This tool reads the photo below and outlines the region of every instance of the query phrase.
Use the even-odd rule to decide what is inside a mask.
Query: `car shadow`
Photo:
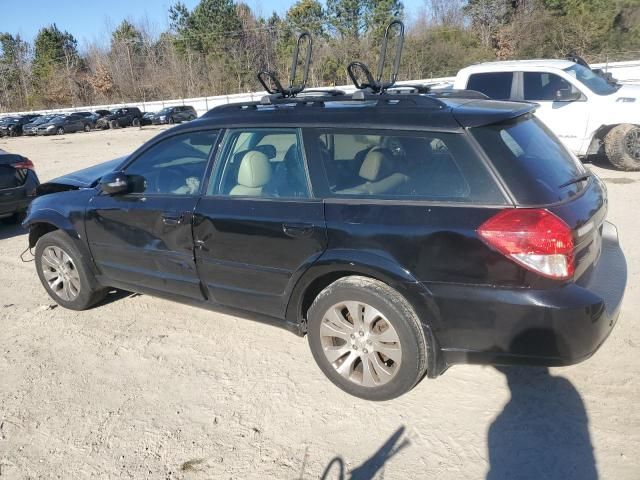
[[[26,234],[27,230],[23,228],[20,224],[15,223],[11,223],[4,221],[0,220],[0,240],[11,238]]]
[[[564,377],[550,375],[548,368],[517,367],[496,367],[506,377],[511,397],[501,413],[496,417],[488,431],[488,444],[490,468],[486,480],[523,479],[535,479],[562,480],[572,478],[584,480],[594,480],[598,478],[596,463],[588,427],[588,418],[581,396],[571,382]]]
[[[118,289],[110,289],[106,296],[92,308],[102,307],[110,304],[111,303],[119,301],[125,298],[134,298],[142,294],[127,291]]]
[[[402,426],[392,434],[386,442],[370,457],[357,467],[352,470],[345,477],[345,467],[344,460],[339,456],[334,457],[328,464],[320,477],[321,480],[372,480],[383,468],[387,461],[397,454],[400,451],[410,445],[410,441],[406,438],[402,438],[406,427]]]

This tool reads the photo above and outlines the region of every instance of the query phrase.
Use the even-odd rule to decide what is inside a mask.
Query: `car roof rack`
[[[309,32],[303,31],[298,37],[293,55],[288,87],[284,88],[274,72],[263,70],[257,74],[257,78],[269,95],[278,95],[283,98],[294,97],[300,93],[305,89],[307,83],[313,45],[312,37]],[[303,75],[301,83],[295,85],[297,71],[299,60],[300,49],[303,44],[306,44],[306,53],[303,68]]]

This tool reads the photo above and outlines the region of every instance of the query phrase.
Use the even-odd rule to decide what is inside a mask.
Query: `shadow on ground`
[[[0,240],[6,239],[26,234],[27,230],[23,228],[20,224],[0,220]]]
[[[410,441],[406,438],[402,439],[405,429],[403,425],[369,458],[360,465],[349,472],[348,477],[345,474],[345,469],[344,460],[338,456],[333,458],[327,466],[321,476],[321,480],[369,480],[374,479],[377,474],[383,471],[385,463],[401,450],[410,445]]]
[[[593,480],[598,478],[596,464],[588,428],[588,418],[581,396],[569,380],[559,376],[552,376],[547,368],[501,367],[497,369],[506,376],[511,395],[511,399],[489,428],[488,443],[490,469],[486,480],[518,479],[523,480],[534,479],[561,480],[570,479]]]

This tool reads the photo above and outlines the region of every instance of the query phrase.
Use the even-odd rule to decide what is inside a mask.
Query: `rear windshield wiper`
[[[591,174],[587,173],[582,175],[574,177],[566,182],[558,186],[560,187],[557,188],[563,188],[573,184],[588,180],[591,176]]]

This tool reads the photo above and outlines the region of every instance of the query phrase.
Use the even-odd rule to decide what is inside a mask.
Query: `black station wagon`
[[[35,248],[37,273],[50,296],[64,307],[82,311],[102,300],[108,287],[114,287],[235,312],[284,327],[307,338],[318,366],[337,386],[354,395],[374,400],[391,399],[413,388],[425,375],[434,378],[456,363],[567,365],[589,358],[606,339],[617,319],[626,282],[626,265],[615,227],[606,221],[607,201],[605,185],[577,161],[533,114],[536,105],[488,100],[472,92],[451,92],[445,95],[392,93],[347,95],[333,92],[216,107],[199,119],[161,133],[131,155],[43,184],[24,224],[30,228],[29,245]]]

